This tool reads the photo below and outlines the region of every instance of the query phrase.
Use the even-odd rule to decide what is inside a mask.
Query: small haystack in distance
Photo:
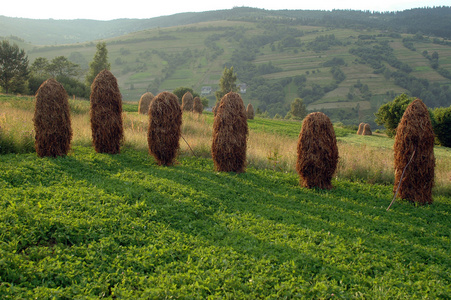
[[[252,120],[253,118],[254,120],[254,109],[251,103],[250,102],[247,106],[246,110],[247,116],[247,118]]]
[[[214,121],[213,128],[212,156],[216,171],[225,172],[235,172],[240,173],[245,171],[246,163],[246,157],[248,130],[247,117],[243,101],[239,94],[234,92],[230,92],[224,95],[220,101]]]
[[[139,101],[138,113],[147,115],[148,113],[150,103],[154,96],[151,92],[145,92],[141,97]]]
[[[203,105],[201,99],[199,97],[195,97],[193,101],[194,102],[193,107],[193,112],[195,113],[202,114],[203,110]]]
[[[297,147],[297,158],[296,169],[300,177],[300,184],[304,187],[310,188],[331,189],[332,187],[331,181],[337,167],[338,159],[338,150],[336,138],[333,126],[329,118],[323,112],[315,112],[310,114],[304,119],[299,137]]]
[[[149,123],[147,139],[148,140],[149,152],[157,161],[158,165],[172,165],[179,149],[179,142],[181,134],[182,112],[177,96],[169,92],[163,92],[154,97],[149,108]]]
[[[193,95],[189,92],[187,92],[183,95],[182,100],[182,105],[181,107],[182,111],[192,111],[193,109]]]
[[[97,153],[105,153],[116,154],[120,152],[120,147],[124,139],[122,115],[122,97],[115,77],[109,70],[102,70],[95,78],[91,86],[90,107],[90,116],[93,144]]]
[[[65,156],[69,152],[72,136],[72,132],[70,114],[70,109],[68,101],[68,96],[63,86],[54,79],[49,79],[41,84],[36,94],[36,102],[33,120],[35,132],[35,146],[36,152],[39,157],[50,156],[48,157]]]
[[[357,133],[357,135],[362,135],[364,129],[365,123],[360,123],[359,126]]]
[[[372,135],[372,132],[369,124],[367,123],[365,123],[363,127],[363,130],[361,134],[364,135]]]
[[[434,181],[434,170],[435,166],[434,147],[434,134],[429,113],[427,108],[421,100],[416,99],[406,109],[397,128],[394,146],[394,165],[395,173],[394,194],[398,190],[397,197],[421,204],[430,204],[433,202],[432,195],[432,189]],[[399,185],[404,168],[405,172],[400,185]]]

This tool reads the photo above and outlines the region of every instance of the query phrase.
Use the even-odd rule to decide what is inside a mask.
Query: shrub
[[[158,165],[172,165],[179,148],[179,142],[181,134],[182,112],[176,95],[169,92],[163,92],[154,97],[150,104],[149,111],[149,124],[147,137],[150,154],[156,158]]]
[[[385,104],[380,107],[377,113],[375,113],[376,118],[375,121],[378,125],[384,125],[386,134],[390,137],[394,137],[396,133],[396,129],[403,114],[407,107],[415,98],[409,98],[406,94],[402,94],[397,97],[391,102]]]
[[[43,157],[47,156],[52,157],[67,155],[69,150],[72,137],[72,132],[68,96],[63,86],[54,79],[48,79],[40,86],[36,94],[36,102],[33,120],[36,137],[35,138],[35,146],[36,152],[39,157]]]
[[[122,116],[122,98],[117,81],[113,74],[107,70],[102,70],[95,78],[91,86],[90,106],[90,116],[93,144],[97,153],[105,153],[116,154],[120,152],[120,147],[124,138]]]
[[[141,97],[139,101],[138,109],[138,113],[147,115],[148,113],[150,103],[154,96],[151,92],[145,92]]]
[[[247,118],[243,101],[239,94],[234,92],[229,92],[221,98],[214,121],[213,130],[212,155],[216,171],[225,172],[235,172],[240,173],[245,171],[246,161],[246,153],[248,130]]]
[[[451,147],[451,106],[446,108],[437,108],[433,111],[434,123],[434,132],[439,143],[443,146],[447,147]]]
[[[333,126],[329,118],[323,112],[315,112],[307,115],[302,124],[302,128],[298,138],[297,151],[297,158],[296,169],[300,177],[300,184],[304,187],[310,188],[331,189],[332,187],[331,181],[337,167],[338,159],[338,150],[336,138]]]
[[[434,169],[435,165],[434,150],[434,133],[432,127],[429,113],[427,108],[421,100],[415,99],[407,108],[403,115],[396,132],[394,147],[394,165],[395,173],[394,194],[397,190],[397,197],[421,204],[428,204],[432,203],[432,190],[434,179]],[[401,178],[405,168],[405,175],[401,181]]]

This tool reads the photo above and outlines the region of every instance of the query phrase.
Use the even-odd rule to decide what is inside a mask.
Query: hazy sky
[[[412,8],[440,6],[451,6],[451,0],[378,0],[374,1],[360,0],[315,0],[311,1],[303,0],[299,1],[291,0],[262,0],[198,1],[176,0],[145,1],[141,0],[78,0],[72,1],[50,0],[5,0],[0,6],[0,15],[16,17],[39,19],[84,19],[107,20],[122,18],[149,18],[183,12],[196,12],[232,8],[236,6],[243,6],[267,9],[304,9],[321,10],[344,9],[379,11],[398,11]]]

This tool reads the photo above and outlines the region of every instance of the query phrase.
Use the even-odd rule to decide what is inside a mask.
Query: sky
[[[142,19],[168,15],[184,12],[198,12],[232,8],[244,6],[271,10],[284,9],[321,10],[344,9],[379,11],[400,11],[411,8],[441,6],[451,6],[451,0],[378,0],[374,1],[360,0],[315,0],[311,1],[303,0],[258,0],[202,1],[172,0],[153,1],[133,0],[78,0],[72,1],[50,0],[8,0],[0,5],[0,15],[12,17],[39,19],[79,19],[110,20],[124,18],[137,18]]]

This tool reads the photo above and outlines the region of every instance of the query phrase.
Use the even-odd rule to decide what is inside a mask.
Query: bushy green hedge
[[[439,143],[443,146],[447,147],[451,147],[451,106],[449,107],[437,108],[433,111],[434,123],[433,121],[434,131],[437,139]]]

